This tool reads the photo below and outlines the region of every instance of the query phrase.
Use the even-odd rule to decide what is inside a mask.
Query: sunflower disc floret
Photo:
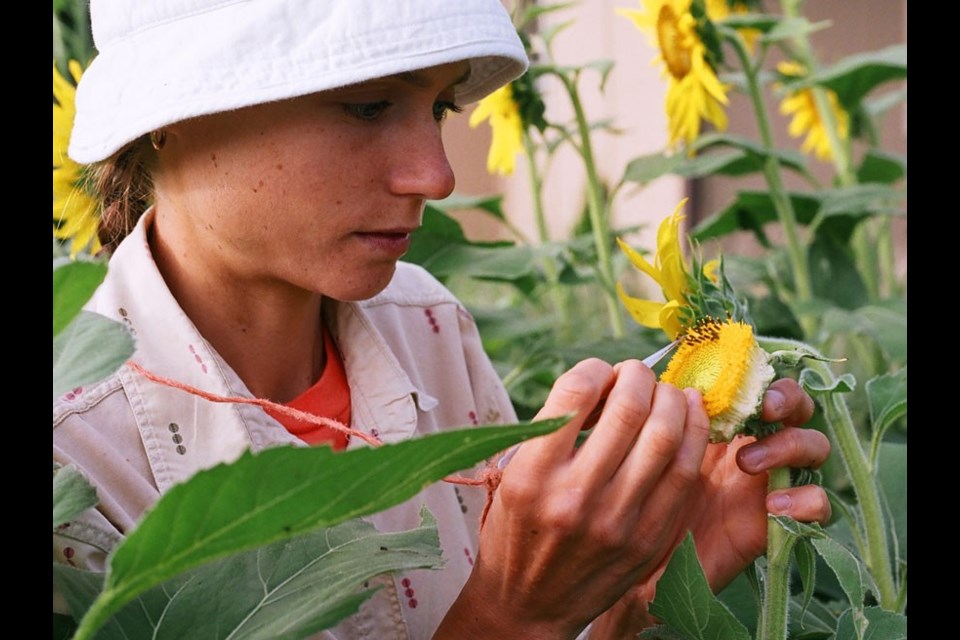
[[[763,395],[775,376],[775,371],[766,352],[757,343],[752,328],[749,324],[729,318],[723,321],[705,316],[685,332],[677,349],[660,379],[681,388],[694,387],[702,393],[705,407],[711,423],[710,442],[729,442],[744,429],[746,422],[760,412]]]

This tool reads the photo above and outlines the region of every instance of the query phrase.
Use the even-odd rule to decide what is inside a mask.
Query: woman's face
[[[454,86],[469,69],[463,61],[397,75],[344,88],[194,119],[168,126],[166,146],[158,152],[156,232],[186,273],[231,286],[247,284],[287,286],[343,300],[365,299],[385,288],[394,273],[396,261],[409,249],[410,234],[420,226],[425,199],[442,199],[452,192],[455,180],[441,141],[441,122],[453,105]]]

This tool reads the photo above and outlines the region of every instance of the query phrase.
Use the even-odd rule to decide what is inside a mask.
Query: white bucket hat
[[[91,0],[90,9],[94,40],[99,53],[83,76],[76,93],[76,115],[68,155],[80,164],[103,160],[149,131],[189,118],[308,94],[398,73],[462,60],[470,61],[470,77],[456,88],[456,99],[463,104],[478,100],[523,73],[528,65],[524,49],[501,0]]]

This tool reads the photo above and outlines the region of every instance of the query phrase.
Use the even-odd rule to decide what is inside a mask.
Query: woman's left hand
[[[688,531],[692,531],[698,555],[711,588],[717,593],[766,550],[768,514],[788,516],[798,521],[825,523],[831,516],[831,505],[823,488],[816,485],[806,485],[768,493],[766,471],[777,468],[819,468],[830,453],[829,439],[819,431],[801,428],[814,414],[814,402],[793,379],[780,379],[771,384],[764,398],[761,417],[764,422],[782,422],[783,429],[760,440],[750,437],[739,437],[729,444],[712,444],[708,446],[701,468],[700,479],[691,491],[676,522],[676,547]],[[669,553],[650,578],[638,584],[610,610],[594,622],[591,638],[616,637],[628,629],[637,629],[657,622],[647,612],[647,605],[653,600],[656,582],[670,559]]]

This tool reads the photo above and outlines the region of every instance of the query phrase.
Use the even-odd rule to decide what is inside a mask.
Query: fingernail
[[[788,494],[785,493],[771,494],[768,499],[768,507],[774,512],[782,514],[787,512],[792,505],[792,500]]]
[[[767,456],[767,448],[762,445],[754,445],[743,449],[740,452],[742,462],[748,467],[750,471],[759,471]]]
[[[766,401],[768,405],[777,416],[782,412],[786,402],[786,398],[784,394],[775,389],[769,389],[766,394]]]

